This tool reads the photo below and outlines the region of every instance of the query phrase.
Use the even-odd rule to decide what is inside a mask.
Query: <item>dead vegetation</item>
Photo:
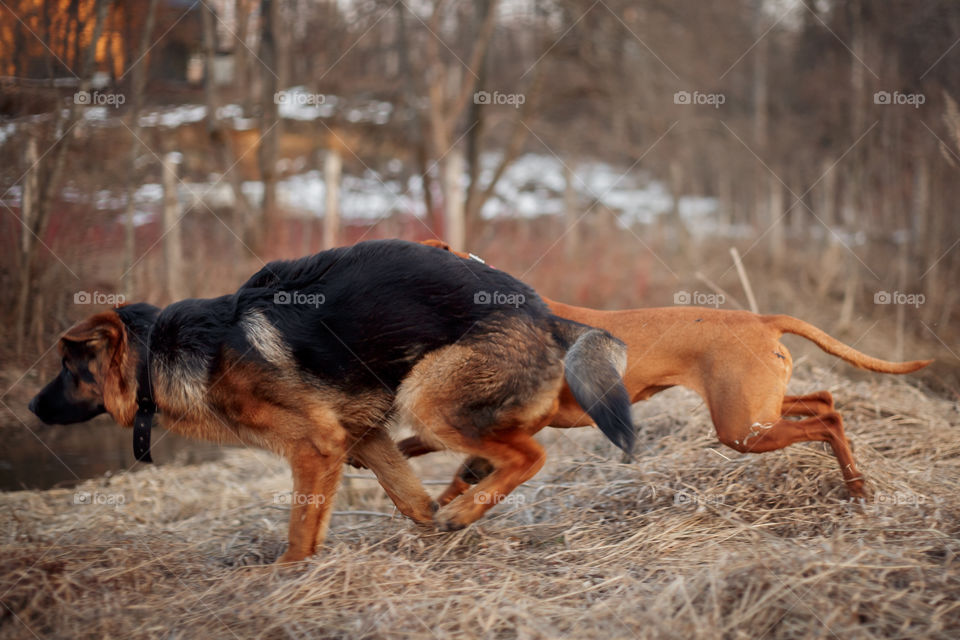
[[[591,429],[549,430],[541,436],[552,456],[545,470],[481,522],[456,535],[422,531],[398,516],[376,483],[355,473],[340,491],[328,543],[318,556],[292,569],[268,566],[283,550],[288,508],[280,503],[291,487],[285,463],[265,453],[234,449],[221,462],[150,470],[89,481],[77,489],[0,494],[2,521],[0,556],[0,637],[83,637],[638,638],[956,638],[960,630],[960,417],[957,403],[928,395],[901,379],[878,376],[856,383],[830,370],[801,365],[790,388],[800,393],[826,387],[835,394],[861,465],[876,495],[867,505],[847,504],[835,458],[818,446],[797,446],[757,457],[719,447],[702,404],[692,393],[673,389],[635,408],[642,439],[634,463],[618,464],[613,448]],[[417,461],[423,478],[445,481],[456,460],[449,453]]]

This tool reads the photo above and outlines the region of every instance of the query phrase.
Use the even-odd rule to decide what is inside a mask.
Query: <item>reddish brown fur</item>
[[[708,405],[720,442],[739,451],[757,453],[780,449],[797,442],[820,441],[829,443],[840,465],[848,491],[853,497],[864,497],[864,481],[855,464],[840,414],[834,410],[832,396],[827,390],[803,396],[783,396],[793,367],[789,351],[778,341],[784,332],[794,333],[810,339],[826,351],[860,367],[887,373],[907,373],[928,365],[930,360],[895,363],[866,356],[805,322],[789,316],[764,316],[748,312],[692,307],[675,307],[603,312],[544,299],[555,314],[563,318],[605,329],[628,345],[628,366],[623,381],[634,403],[673,386],[682,386],[696,391]],[[557,410],[540,424],[563,428],[589,425],[593,423],[564,384],[558,391]],[[400,442],[401,451],[411,456],[426,453],[431,447],[420,438],[413,437]],[[468,490],[470,486],[458,475],[441,497],[441,505]],[[433,246],[450,249],[440,241],[424,241]],[[468,254],[456,252],[461,258],[470,259]]]
[[[65,356],[67,342],[86,343],[97,348],[96,356],[86,364],[99,384],[80,383],[89,398],[102,400],[108,412],[121,426],[132,427],[136,411],[135,382],[138,362],[136,352],[127,346],[128,335],[122,322],[115,312],[107,311],[90,317],[71,328],[61,339],[58,346],[61,357]]]

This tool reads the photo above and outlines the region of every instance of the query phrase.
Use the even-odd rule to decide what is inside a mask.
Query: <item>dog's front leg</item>
[[[310,442],[301,442],[288,453],[293,475],[293,490],[289,529],[289,545],[287,551],[278,559],[277,563],[287,563],[299,561],[313,554],[325,538],[335,495],[341,476],[344,453],[322,453]]]

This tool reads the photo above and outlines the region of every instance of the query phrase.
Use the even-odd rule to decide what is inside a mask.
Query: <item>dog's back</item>
[[[414,364],[425,354],[445,345],[477,339],[488,329],[517,318],[545,327],[551,314],[537,294],[528,286],[507,275],[478,263],[466,263],[445,251],[401,241],[370,241],[297,260],[269,263],[236,292],[238,314],[260,313],[279,332],[300,367],[333,385],[396,389]]]

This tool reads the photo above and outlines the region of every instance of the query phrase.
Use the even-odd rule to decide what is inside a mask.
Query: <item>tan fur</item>
[[[433,519],[444,529],[457,529],[472,523],[540,469],[545,461],[545,452],[532,437],[556,410],[558,393],[563,383],[562,366],[555,365],[551,373],[538,378],[538,389],[527,394],[514,406],[503,406],[493,420],[495,427],[472,435],[457,423],[456,407],[497,396],[505,374],[499,369],[497,349],[486,350],[487,343],[477,346],[453,345],[428,354],[413,369],[401,387],[397,399],[401,417],[415,428],[422,438],[439,446],[483,457],[491,461],[495,469],[487,478],[440,510]],[[524,348],[519,340],[512,348]],[[512,346],[500,344],[501,349]]]

